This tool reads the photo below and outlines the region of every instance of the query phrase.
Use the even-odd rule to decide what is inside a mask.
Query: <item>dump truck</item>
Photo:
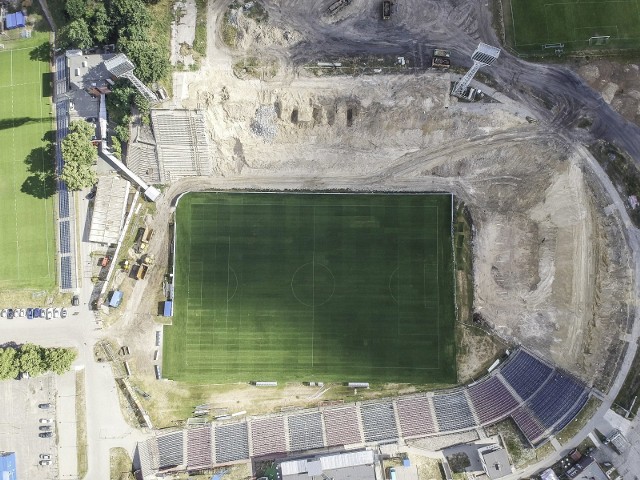
[[[442,49],[434,49],[432,61],[432,67],[441,68],[449,68],[451,64],[450,61],[450,51]]]
[[[136,279],[140,280],[144,279],[147,273],[148,269],[154,262],[154,256],[150,254],[145,255],[143,260],[139,266],[136,275]]]
[[[382,2],[382,19],[384,20],[388,20],[391,16],[392,2],[388,0],[386,0]]]

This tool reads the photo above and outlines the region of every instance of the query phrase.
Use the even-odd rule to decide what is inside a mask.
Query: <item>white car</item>
[[[52,464],[51,460],[40,460],[39,464],[44,466],[47,465],[47,466]]]
[[[67,312],[66,308],[62,307],[64,308],[61,308],[60,313],[61,318],[66,318],[67,316]]]
[[[25,317],[26,313],[26,310],[24,309],[16,309],[18,312],[18,316],[21,317]]]
[[[47,320],[51,320],[53,317],[53,308],[47,308],[46,311],[46,318]]]
[[[51,418],[42,418],[38,421],[42,424],[49,424],[53,423],[53,419]]]
[[[51,460],[51,455],[49,454],[40,454],[40,458],[43,460]]]
[[[60,308],[55,307],[53,311],[53,318],[59,318],[60,316]]]
[[[5,318],[7,313],[7,309],[2,309],[0,312],[0,317]]]

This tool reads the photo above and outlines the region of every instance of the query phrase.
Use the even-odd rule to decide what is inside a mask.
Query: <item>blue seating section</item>
[[[525,401],[529,399],[533,394],[544,382],[552,372],[552,368],[542,362],[522,349],[512,355],[514,356],[505,365],[501,370],[501,373],[518,395]]]
[[[499,378],[495,376],[471,386],[468,389],[472,403],[481,423],[488,423],[505,417],[514,409],[518,406],[518,402]]]
[[[248,430],[246,421],[238,423],[233,423],[225,425],[219,425],[215,426],[215,459],[217,463],[225,463],[242,460],[249,458],[249,453]]]
[[[324,446],[323,434],[322,415],[320,412],[300,415],[293,415],[288,417],[288,421],[290,444],[290,451],[298,451],[316,449]]]
[[[558,432],[567,426],[576,416],[580,412],[587,402],[589,397],[588,392],[585,391],[576,403],[566,415],[554,428],[554,432]]]
[[[433,400],[438,424],[440,431],[451,431],[474,427],[476,423],[463,390],[462,389],[455,392],[434,396]]]
[[[541,423],[547,428],[551,427],[570,411],[584,393],[584,387],[571,377],[558,371],[557,370],[538,392],[527,402],[527,406],[538,418]]]
[[[365,441],[370,442],[399,438],[396,422],[395,415],[392,402],[377,403],[361,404],[361,411],[364,433]]]

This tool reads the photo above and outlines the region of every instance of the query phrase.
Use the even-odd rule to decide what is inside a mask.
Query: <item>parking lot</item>
[[[40,377],[21,380],[0,382],[0,446],[0,450],[16,452],[17,477],[24,479],[50,479],[57,478],[58,467],[57,462],[56,431],[55,378],[52,374]],[[39,433],[47,433],[39,427],[49,427],[53,435],[49,438],[40,438]],[[51,465],[40,465],[40,461],[44,459],[41,455],[49,455],[51,459]],[[39,408],[39,404],[51,404],[50,408]],[[51,423],[41,423],[39,419],[52,419]]]

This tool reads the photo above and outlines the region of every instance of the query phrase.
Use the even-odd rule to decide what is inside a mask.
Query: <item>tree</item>
[[[126,33],[126,29],[131,28],[138,28],[147,29],[151,24],[151,16],[144,3],[140,0],[112,0],[110,4],[110,11],[113,22],[118,29],[124,28]]]
[[[94,185],[97,181],[97,174],[91,165],[87,165],[79,162],[65,162],[60,178],[62,180],[66,183],[68,189],[74,191],[80,190]]]
[[[71,132],[64,139],[61,146],[62,155],[65,163],[79,163],[87,165],[92,165],[97,158],[97,153],[96,149],[89,139],[80,133],[76,132]]]
[[[42,354],[42,347],[32,344],[23,344],[19,351],[19,367],[20,371],[29,374],[29,376],[36,376],[44,373],[45,369]]]
[[[90,142],[95,134],[95,125],[84,120],[74,120],[69,125],[69,131],[72,133],[77,133]]]
[[[95,5],[92,22],[93,32],[93,36],[96,43],[105,43],[111,34],[111,27],[108,15],[105,7],[103,3],[99,3]]]
[[[82,17],[74,20],[61,29],[59,37],[59,42],[61,47],[66,49],[71,48],[85,49],[90,47],[93,43],[92,35],[89,32],[89,28],[86,21]]]
[[[15,348],[9,348],[1,349],[0,347],[0,380],[13,379],[17,377],[20,371],[18,360]]]
[[[71,365],[77,356],[77,352],[73,349],[67,348],[48,348],[44,350],[44,364],[46,369],[60,375],[66,372],[70,369]]]
[[[87,0],[66,0],[65,5],[65,10],[68,16],[72,20],[76,20],[81,18],[85,18],[87,14]]]
[[[121,41],[120,45],[122,49],[136,66],[136,74],[143,82],[148,83],[156,81],[162,78],[168,73],[170,66],[168,57],[168,53],[164,47],[144,40],[145,41]]]

